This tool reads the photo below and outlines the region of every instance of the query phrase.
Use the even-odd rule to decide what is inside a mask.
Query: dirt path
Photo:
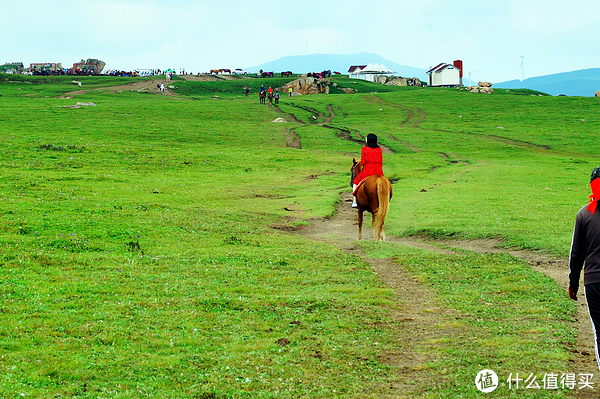
[[[459,316],[456,312],[444,308],[435,300],[433,295],[412,276],[401,269],[393,259],[376,259],[367,257],[355,243],[357,234],[356,211],[350,207],[351,195],[344,195],[334,218],[314,219],[303,229],[292,229],[297,233],[313,240],[328,242],[346,252],[360,257],[371,265],[374,271],[385,284],[393,290],[393,295],[398,305],[390,316],[394,323],[381,327],[393,330],[397,339],[396,351],[381,354],[380,359],[398,369],[398,379],[390,388],[390,397],[392,398],[423,394],[425,385],[431,384],[431,375],[427,370],[426,364],[435,360],[434,358],[425,358],[414,349],[428,345],[429,341],[457,334],[459,332],[453,330],[451,321]],[[414,246],[440,252],[452,252],[427,243],[413,242]],[[365,228],[365,237],[371,237],[371,229]],[[437,381],[441,384],[445,381]]]
[[[83,89],[75,90],[67,93],[57,98],[66,98],[68,99],[80,95],[84,95],[91,91],[110,91],[114,92],[127,91],[136,91],[173,96],[177,95],[167,87],[175,82],[171,80],[166,80],[157,76],[156,79],[140,81],[117,86],[111,86],[89,89]],[[206,74],[202,75],[177,75],[185,81],[196,81],[205,82],[210,81],[233,80],[247,79],[249,76],[225,75],[219,75]],[[165,84],[165,92],[162,94],[157,86],[161,83]]]
[[[456,311],[447,308],[437,302],[427,288],[421,285],[408,273],[404,271],[391,259],[375,259],[367,257],[355,243],[358,229],[356,211],[350,207],[351,197],[348,193],[343,195],[334,217],[310,220],[310,225],[302,229],[291,229],[297,233],[313,240],[327,242],[346,252],[357,255],[370,264],[383,282],[392,289],[398,306],[390,316],[394,322],[392,326],[384,326],[392,329],[397,336],[398,352],[381,354],[381,359],[398,369],[398,381],[390,387],[390,397],[401,397],[418,394],[424,385],[431,382],[431,376],[427,374],[425,364],[433,360],[421,357],[414,349],[424,346],[429,342],[439,336],[460,335],[460,331],[452,331],[451,321],[459,316]],[[495,240],[484,240],[462,241],[457,240],[437,241],[388,237],[387,241],[394,242],[440,253],[448,254],[465,250],[480,253],[507,253],[528,263],[533,269],[542,273],[553,279],[566,290],[568,283],[568,268],[566,259],[554,258],[536,252],[505,249],[499,247],[502,242]],[[572,356],[570,369],[560,372],[587,373],[598,374],[593,345],[594,339],[585,301],[580,292],[576,325],[578,332],[577,343],[571,350]],[[580,398],[595,398],[597,394],[588,388],[574,393]],[[371,239],[370,223],[366,222],[364,237]]]
[[[290,148],[300,149],[302,148],[301,143],[300,136],[296,133],[296,129],[295,128],[293,129],[289,129],[286,134],[286,146]]]
[[[116,86],[112,86],[89,89],[81,89],[65,93],[57,98],[69,99],[76,96],[86,94],[92,91],[114,92],[131,91],[146,92],[150,93],[161,94],[159,88],[156,86],[162,83],[165,85],[165,91],[163,95],[175,96],[176,94],[167,87],[173,82],[156,78],[158,79],[147,80]]]

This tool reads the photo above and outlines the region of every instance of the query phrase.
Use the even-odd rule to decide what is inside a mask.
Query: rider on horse
[[[374,134],[368,134],[366,138],[366,145],[362,148],[360,164],[364,167],[362,170],[353,181],[353,193],[355,192],[358,185],[366,177],[373,175],[379,175],[383,176],[382,163],[382,151],[377,142],[377,136]],[[353,196],[352,208],[357,208],[356,196]]]

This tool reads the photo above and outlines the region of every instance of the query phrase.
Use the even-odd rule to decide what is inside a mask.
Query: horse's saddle
[[[356,187],[353,191],[352,195],[355,196],[361,186],[362,186],[369,176],[368,176],[359,181],[359,182]]]

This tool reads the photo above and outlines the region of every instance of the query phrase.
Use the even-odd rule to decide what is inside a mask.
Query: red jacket
[[[371,175],[383,175],[382,164],[382,151],[380,147],[376,148],[372,148],[367,146],[363,146],[361,154],[361,159],[360,164],[364,166],[362,170],[355,179],[353,183],[358,184],[362,179]]]

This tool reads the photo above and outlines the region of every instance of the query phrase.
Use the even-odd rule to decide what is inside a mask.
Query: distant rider
[[[363,168],[353,181],[353,192],[355,191],[357,186],[363,178],[373,175],[379,175],[383,176],[382,163],[382,150],[378,144],[378,140],[376,134],[368,134],[366,138],[366,145],[362,148],[360,164],[363,165]],[[358,206],[355,195],[353,198],[352,208],[357,208]]]

